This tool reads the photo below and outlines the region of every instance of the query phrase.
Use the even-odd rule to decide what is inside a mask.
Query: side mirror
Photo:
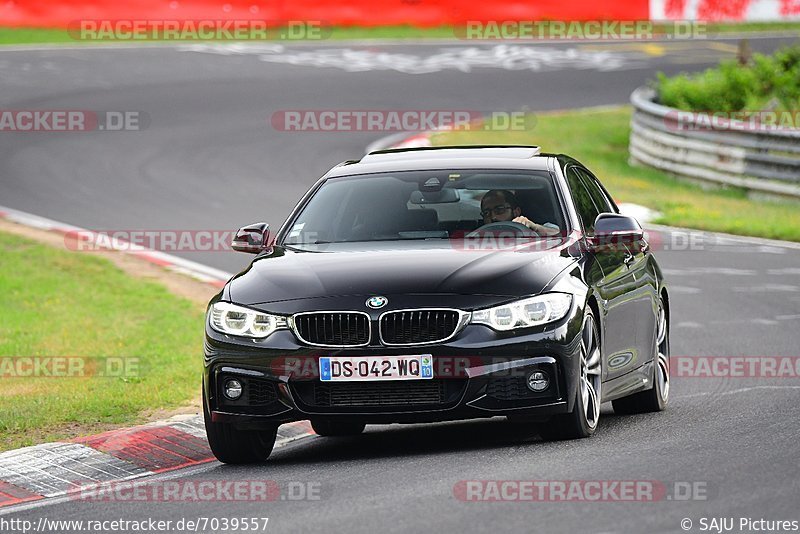
[[[241,252],[256,254],[260,252],[268,246],[270,237],[269,224],[261,222],[253,224],[240,228],[233,239],[231,245],[234,250]]]
[[[595,247],[619,243],[632,243],[644,239],[644,231],[639,223],[635,218],[623,215],[611,213],[602,213],[597,216],[595,222],[594,235],[588,238],[590,245]]]

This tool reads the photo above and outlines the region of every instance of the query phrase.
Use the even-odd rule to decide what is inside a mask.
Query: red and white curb
[[[69,495],[99,484],[132,480],[211,462],[215,459],[208,446],[202,416],[177,416],[169,420],[136,427],[116,430],[93,436],[79,438],[66,442],[48,443],[0,453],[0,508],[44,499]],[[275,448],[279,448],[299,439],[314,435],[307,420],[279,426]]]
[[[108,245],[103,248],[135,256],[148,262],[191,277],[217,287],[223,287],[233,274],[163,252],[147,248],[115,238],[108,241]],[[92,236],[94,243],[107,242],[99,240],[100,236],[96,232],[3,206],[0,206],[0,218],[26,226],[63,235],[79,233],[85,236]]]

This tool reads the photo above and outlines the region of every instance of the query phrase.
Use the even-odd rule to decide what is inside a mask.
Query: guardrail
[[[713,129],[700,114],[681,111],[655,103],[656,92],[651,88],[641,87],[632,92],[631,101],[634,107],[629,146],[631,163],[653,167],[681,177],[743,188],[750,191],[785,197],[800,198],[800,130],[771,128],[766,126],[753,127],[750,123],[732,120],[727,121],[724,128]]]

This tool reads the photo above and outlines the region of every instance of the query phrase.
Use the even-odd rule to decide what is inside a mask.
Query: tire
[[[314,432],[320,436],[330,437],[351,436],[360,434],[364,431],[366,424],[364,423],[344,421],[334,421],[322,419],[311,419],[311,425]]]
[[[539,433],[544,440],[561,440],[585,438],[591,436],[596,430],[600,415],[602,372],[602,359],[599,344],[599,338],[597,326],[592,311],[587,307],[585,314],[581,336],[581,367],[573,410],[569,413],[556,415],[549,421],[539,426]]]
[[[656,329],[656,349],[654,357],[653,375],[651,381],[653,385],[650,389],[612,401],[613,408],[615,413],[624,415],[663,411],[668,405],[670,384],[669,375],[669,328],[666,310],[662,297],[660,297]]]
[[[234,425],[227,423],[220,423],[212,422],[204,390],[203,395],[203,406],[205,426],[209,445],[215,457],[221,462],[228,464],[251,464],[265,462],[270,455],[275,443],[278,425],[273,428],[258,431],[237,429]]]

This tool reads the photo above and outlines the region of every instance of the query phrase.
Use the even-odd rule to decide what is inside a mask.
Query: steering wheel
[[[488,234],[498,234],[510,231],[523,237],[539,237],[538,233],[523,224],[511,221],[500,221],[486,224],[466,235],[467,238],[479,237]]]

